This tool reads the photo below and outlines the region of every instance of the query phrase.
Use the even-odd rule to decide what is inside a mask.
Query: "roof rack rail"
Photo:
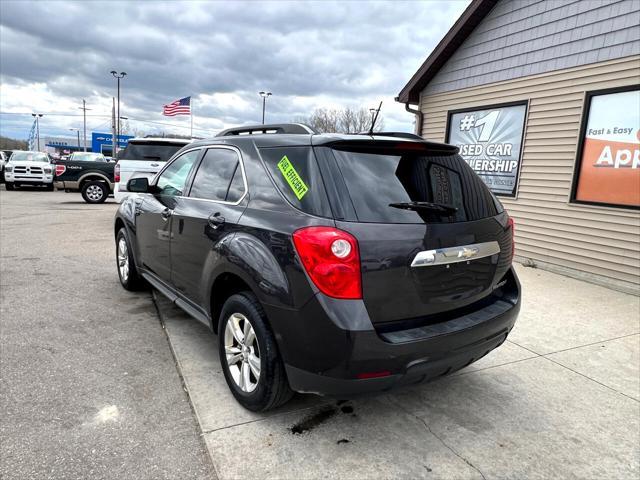
[[[416,140],[425,141],[425,139],[420,136],[416,134],[405,132],[381,131],[379,132],[374,132],[373,135],[378,136],[397,137],[402,138],[406,138]],[[369,135],[368,132],[364,132],[360,135]]]
[[[318,134],[311,126],[299,123],[287,123],[285,124],[277,124],[255,125],[229,128],[218,133],[216,137],[245,135],[260,134]]]

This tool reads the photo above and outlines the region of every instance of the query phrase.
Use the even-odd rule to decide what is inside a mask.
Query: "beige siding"
[[[520,179],[516,199],[503,198],[503,203],[516,221],[516,253],[520,259],[530,259],[543,266],[557,269],[629,291],[640,292],[640,212],[631,210],[579,205],[569,203],[583,105],[586,91],[636,84],[640,83],[640,55],[449,92],[421,96],[421,110],[425,114],[422,135],[429,140],[444,141],[448,110],[483,106],[511,101],[530,100],[526,128]]]

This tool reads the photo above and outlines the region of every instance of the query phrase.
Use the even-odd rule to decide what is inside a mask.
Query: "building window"
[[[640,209],[640,85],[588,92],[586,96],[578,147],[571,198],[571,202],[615,207]]]
[[[528,103],[524,101],[490,106],[458,110],[448,112],[446,142],[458,146],[460,150],[460,154],[491,190],[494,194],[511,197],[516,196],[522,153],[523,135]]]

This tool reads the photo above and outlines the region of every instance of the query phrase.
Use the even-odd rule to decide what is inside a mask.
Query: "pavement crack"
[[[397,402],[393,401],[394,404],[408,415],[413,417],[422,423],[428,432],[440,442],[441,444],[458,458],[466,463],[470,467],[476,471],[481,476],[483,480],[487,480],[485,476],[482,471],[469,460],[462,455],[435,433],[425,419],[409,411],[402,405]]]

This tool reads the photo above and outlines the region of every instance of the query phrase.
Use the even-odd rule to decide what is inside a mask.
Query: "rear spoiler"
[[[430,154],[443,154],[447,155],[458,154],[459,148],[453,145],[423,140],[419,141],[387,140],[375,139],[373,138],[369,140],[361,139],[355,140],[343,140],[343,139],[325,143],[323,145],[340,150],[365,152],[374,153],[380,153],[384,152],[390,154],[400,151]]]

